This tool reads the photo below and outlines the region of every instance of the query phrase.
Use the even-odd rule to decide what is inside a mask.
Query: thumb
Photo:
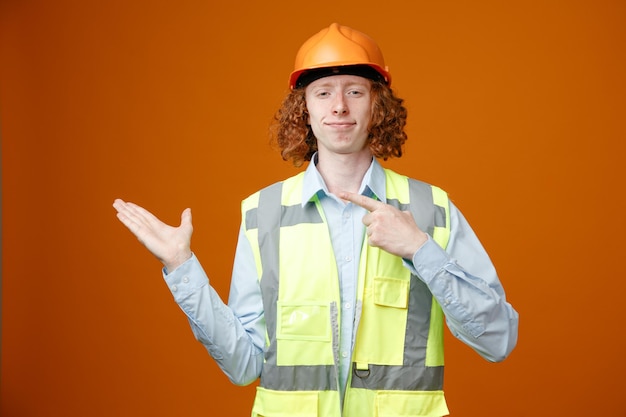
[[[192,217],[191,210],[190,208],[187,208],[182,212],[181,217],[181,226],[185,225],[186,226],[191,225],[192,221]]]

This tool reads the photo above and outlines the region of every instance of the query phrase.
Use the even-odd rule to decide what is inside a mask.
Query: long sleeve
[[[456,337],[471,347],[487,360],[495,362],[505,359],[516,345],[518,330],[518,314],[506,300],[505,293],[492,263],[479,240],[459,210],[451,203],[450,211],[451,225],[451,236],[446,252],[430,238],[414,255],[412,268],[427,285],[440,304],[445,314],[448,327]]]
[[[164,278],[175,300],[187,317],[193,333],[197,340],[203,344],[222,370],[234,384],[245,385],[257,379],[261,372],[265,331],[262,301],[252,254],[248,241],[241,233],[235,258],[229,306],[224,303],[210,284],[207,276],[195,255],[169,274],[164,274]]]

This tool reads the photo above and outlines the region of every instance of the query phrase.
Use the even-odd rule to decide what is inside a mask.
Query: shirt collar
[[[372,162],[364,176],[358,193],[386,202],[386,178],[384,170],[376,158],[372,158]],[[316,194],[321,198],[329,195],[328,189],[321,175],[316,167],[317,153],[313,156],[304,174],[303,182],[302,203],[303,206],[313,199]]]

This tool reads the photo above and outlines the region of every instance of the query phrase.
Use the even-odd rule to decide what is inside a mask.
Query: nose
[[[333,110],[333,114],[337,115],[344,114],[348,112],[348,108],[344,96],[340,94],[338,94],[335,98],[332,109]]]

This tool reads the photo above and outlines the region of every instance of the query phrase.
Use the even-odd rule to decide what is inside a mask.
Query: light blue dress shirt
[[[443,308],[450,332],[489,361],[502,361],[513,349],[517,340],[518,314],[508,302],[491,261],[471,228],[457,208],[451,202],[450,209],[451,236],[446,251],[430,238],[415,254],[412,260],[404,260],[405,266],[426,283]],[[251,247],[241,227],[234,262],[228,306],[224,304],[213,288],[209,284],[209,280],[195,255],[169,274],[164,270],[163,275],[176,301],[187,316],[195,337],[204,345],[223,371],[234,384],[244,385],[253,382],[261,373],[266,332],[261,292]],[[328,223],[339,274],[341,298],[341,322],[339,352],[339,386],[343,397],[350,370],[351,354],[355,339],[354,314],[359,258],[364,238],[364,226],[361,221],[367,210],[351,203],[346,203],[330,193],[314,163],[310,163],[304,175],[302,204],[306,203],[317,193]],[[374,159],[361,184],[360,193],[386,202],[385,173],[380,164]]]

